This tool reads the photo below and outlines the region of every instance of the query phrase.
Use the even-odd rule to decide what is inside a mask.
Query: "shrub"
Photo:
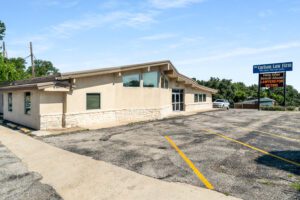
[[[289,111],[295,111],[296,109],[296,107],[294,106],[290,106],[286,107],[286,110]]]
[[[262,105],[261,110],[272,111],[285,111],[285,108],[280,106],[263,106]]]
[[[289,106],[285,108],[286,107],[278,106],[261,106],[261,110],[270,111],[286,111],[284,110],[289,111],[296,111],[297,109],[296,107],[294,106]],[[299,110],[299,107],[298,109]]]
[[[292,183],[291,186],[292,187],[299,192],[300,190],[300,182],[294,182],[296,183]]]

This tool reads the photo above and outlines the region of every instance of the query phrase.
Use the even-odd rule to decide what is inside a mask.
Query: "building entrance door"
[[[183,111],[184,109],[184,97],[183,93],[184,93],[183,89],[172,89],[172,105],[173,111]]]

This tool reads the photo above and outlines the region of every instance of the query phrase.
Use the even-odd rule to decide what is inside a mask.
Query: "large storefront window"
[[[31,113],[31,94],[30,92],[26,92],[24,98],[24,110],[25,114],[30,115]]]
[[[123,86],[126,87],[140,87],[140,75],[138,74],[133,74],[129,75],[124,75],[123,78]]]
[[[158,72],[145,72],[147,73],[143,73],[143,87],[158,87]]]

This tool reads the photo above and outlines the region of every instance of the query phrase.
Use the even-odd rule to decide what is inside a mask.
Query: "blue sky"
[[[32,40],[36,58],[52,61],[62,72],[114,66],[167,59],[172,61],[179,71],[188,76],[199,79],[208,80],[211,76],[230,79],[234,81],[243,81],[248,85],[257,83],[257,75],[252,74],[252,65],[257,64],[292,61],[294,62],[294,71],[287,74],[287,82],[300,90],[300,0],[147,0],[143,1],[107,0],[60,0],[31,0],[26,1],[16,0],[0,0],[1,6],[0,19],[6,23],[7,31],[5,39],[9,57],[17,56],[26,57],[29,53],[28,43]]]

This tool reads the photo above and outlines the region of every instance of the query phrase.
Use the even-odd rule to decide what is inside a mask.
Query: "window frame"
[[[31,104],[32,106],[31,101],[31,92],[25,92],[24,95],[24,114],[27,115],[31,115],[31,111],[32,107]],[[29,101],[30,105],[29,110],[27,110],[26,103],[26,98],[28,93],[29,95]]]
[[[199,95],[199,102],[203,102],[203,94],[201,93],[197,94]]]
[[[169,81],[166,75],[162,73],[160,75],[161,84],[160,87],[164,89],[168,89],[169,87]]]
[[[133,73],[131,74],[126,74],[122,75],[122,79],[123,87],[133,87],[133,88],[137,87],[141,87],[141,74],[139,73]],[[125,77],[130,76],[136,76],[134,75],[138,75],[138,77],[139,85],[137,86],[129,85],[125,85],[124,80]]]
[[[86,110],[100,110],[101,108],[101,93],[97,92],[89,92],[91,93],[86,93]],[[99,106],[96,108],[90,108],[88,104],[88,96],[90,95],[98,95],[99,97]]]
[[[203,93],[202,96],[203,100],[202,98],[203,101],[201,102],[206,102],[207,95],[205,94],[207,93]]]
[[[207,97],[206,93],[194,93],[194,102],[196,103],[201,102],[205,102],[208,100],[206,99]]]
[[[8,106],[8,111],[11,112],[13,112],[13,93],[9,92],[11,93],[8,93],[7,104],[8,104],[7,108]]]

